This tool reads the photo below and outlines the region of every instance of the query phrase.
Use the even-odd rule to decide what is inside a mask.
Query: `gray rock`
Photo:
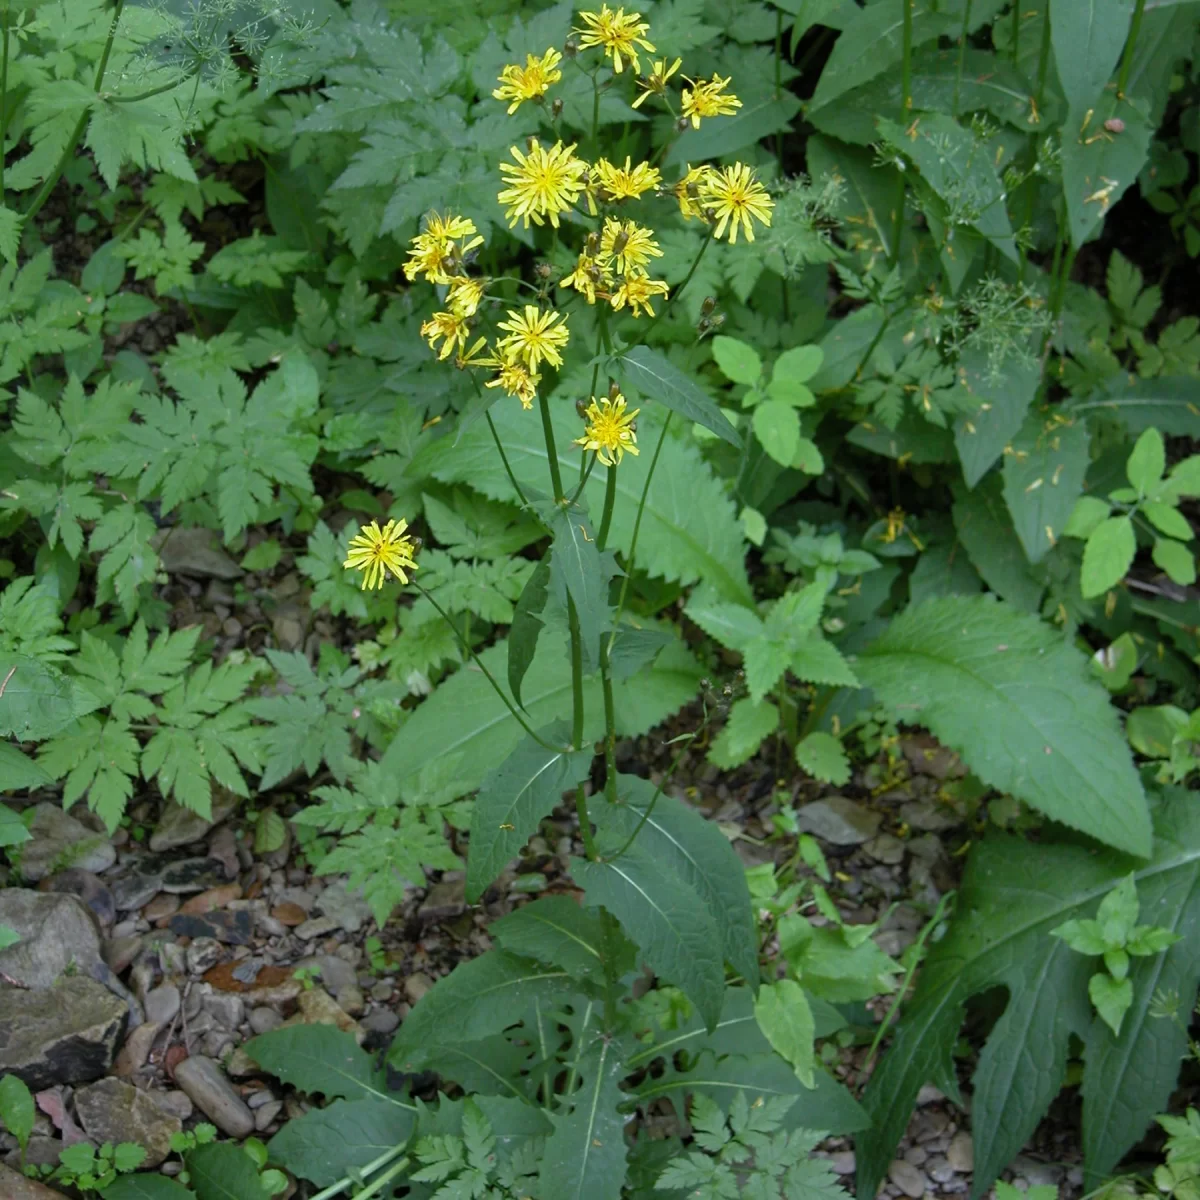
[[[335,994],[346,987],[353,986],[357,980],[354,968],[343,959],[335,955],[321,954],[307,958],[296,964],[297,967],[316,967],[322,984],[330,993]]]
[[[0,925],[8,925],[22,940],[0,953],[0,972],[31,989],[47,989],[70,966],[80,974],[93,975],[103,965],[100,939],[95,922],[88,908],[76,897],[64,894],[44,893],[22,888],[0,889]]]
[[[113,893],[100,878],[91,872],[79,867],[73,867],[55,874],[43,883],[43,890],[55,893],[74,895],[88,907],[103,926],[110,926],[115,922],[116,910]]]
[[[420,1000],[433,986],[433,982],[428,975],[418,972],[407,977],[404,982],[405,993],[411,1004],[417,1004]]]
[[[64,1200],[61,1193],[25,1176],[16,1170],[0,1163],[0,1195],[7,1200]],[[61,1144],[56,1142],[56,1146],[61,1148]]]
[[[147,1093],[159,1107],[170,1116],[174,1116],[181,1121],[189,1120],[194,1112],[194,1106],[186,1094],[178,1090],[154,1091]]]
[[[225,1031],[235,1031],[243,1022],[245,1015],[245,1005],[243,999],[237,994],[214,991],[212,994],[205,996],[202,1002],[202,1008],[212,1016],[218,1027]]]
[[[340,928],[340,923],[332,917],[311,918],[295,927],[294,934],[301,939],[306,941],[327,935]]]
[[[36,805],[29,829],[32,839],[20,846],[20,869],[24,879],[38,881],[57,871],[75,867],[96,873],[104,871],[115,862],[116,852],[107,837],[88,828],[56,804],[43,802]]]
[[[338,1005],[348,1014],[355,1017],[361,1016],[365,1009],[365,999],[360,988],[355,983],[336,990],[335,994]]]
[[[161,882],[162,890],[174,894],[187,894],[205,891],[225,883],[224,872],[220,863],[206,857],[198,857],[181,860],[171,864],[164,871]]]
[[[835,1174],[843,1176],[854,1173],[856,1169],[856,1159],[855,1152],[851,1150],[836,1152],[830,1155],[829,1164],[831,1169]]]
[[[154,988],[145,995],[143,1003],[147,1020],[166,1026],[173,1020],[179,1011],[181,1003],[181,994],[177,987],[168,982]]]
[[[954,1171],[961,1173],[968,1173],[974,1170],[974,1161],[973,1140],[971,1134],[965,1131],[961,1131],[955,1134],[945,1152],[946,1161]]]
[[[284,1106],[281,1101],[275,1100],[261,1106],[254,1113],[256,1131],[265,1132],[278,1116]]]
[[[202,1056],[192,1056],[179,1063],[175,1069],[175,1081],[202,1112],[221,1130],[232,1137],[243,1138],[255,1131],[254,1116],[216,1063]]]
[[[142,948],[143,938],[138,935],[112,937],[104,943],[103,953],[105,961],[114,974],[120,975],[132,964]]]
[[[106,988],[85,975],[64,976],[53,988],[36,991],[0,984],[0,1076],[10,1072],[21,1078],[34,1092],[62,1083],[85,1083],[104,1075],[112,1065],[129,1016],[126,1004]]]
[[[465,878],[461,872],[447,872],[440,881],[432,887],[418,909],[418,916],[422,921],[431,923],[448,919],[458,915],[465,910]]]
[[[273,1009],[266,1007],[257,1007],[250,1012],[248,1020],[251,1028],[257,1036],[274,1030],[280,1027],[283,1022],[281,1015]]]
[[[963,824],[963,817],[953,809],[925,800],[915,800],[901,805],[900,818],[912,828],[927,832],[939,832]]]
[[[118,912],[138,911],[151,901],[160,890],[166,864],[149,858],[143,858],[138,860],[128,872],[109,881]]]
[[[189,973],[194,976],[202,975],[213,966],[220,962],[224,955],[224,950],[220,942],[215,939],[203,937],[193,940],[186,950],[186,962]]]
[[[377,1009],[370,1013],[361,1020],[362,1026],[369,1031],[378,1034],[385,1035],[394,1031],[400,1023],[398,1014],[390,1009]]]
[[[891,1163],[888,1170],[888,1174],[890,1181],[907,1196],[915,1200],[920,1200],[925,1194],[928,1189],[928,1182],[924,1173],[914,1166],[902,1160],[896,1160]]]
[[[878,862],[888,865],[898,865],[903,861],[905,854],[905,844],[899,839],[889,834],[879,834],[868,841],[864,846],[865,853]]]
[[[164,570],[170,574],[181,574],[199,578],[211,578],[233,580],[242,577],[243,571],[218,543],[217,535],[212,531],[196,526],[181,526],[161,533],[162,541],[157,548]]]
[[[129,1142],[138,1144],[146,1150],[143,1168],[155,1168],[170,1154],[170,1137],[182,1130],[182,1122],[176,1117],[170,1116],[144,1092],[118,1079],[108,1078],[75,1092],[76,1112],[85,1132],[97,1144]]]
[[[842,796],[833,796],[804,805],[797,812],[797,825],[800,829],[834,845],[843,846],[856,846],[868,841],[876,835],[882,820],[882,816]]]
[[[315,909],[325,916],[334,920],[344,930],[351,933],[357,932],[373,916],[370,907],[363,898],[361,888],[352,893],[341,883],[335,883],[326,888],[315,901]]]
[[[214,789],[212,799],[212,816],[210,820],[172,801],[167,803],[148,841],[151,852],[162,853],[200,841],[218,824],[229,816],[236,804],[236,797],[222,790]]]

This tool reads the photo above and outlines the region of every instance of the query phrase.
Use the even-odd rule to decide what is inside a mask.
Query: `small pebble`
[[[220,942],[210,937],[200,937],[193,940],[187,948],[186,955],[187,969],[192,975],[199,976],[219,962],[224,954],[224,950]]]
[[[392,1033],[398,1026],[401,1020],[395,1011],[388,1009],[377,1009],[363,1018],[361,1022],[362,1026],[369,1031],[382,1035]]]
[[[181,903],[179,895],[168,893],[158,893],[142,910],[143,918],[151,922],[171,916],[179,910]]]
[[[179,1012],[181,1001],[179,989],[172,984],[166,983],[152,989],[145,995],[144,1006],[147,1020],[162,1025],[168,1025]]]
[[[195,1055],[180,1062],[175,1069],[175,1080],[192,1101],[220,1129],[231,1137],[244,1138],[255,1130],[254,1116],[230,1083],[217,1063],[203,1056]]]
[[[925,1195],[928,1185],[925,1175],[916,1167],[909,1163],[902,1160],[894,1160],[889,1167],[888,1176],[892,1183],[913,1200],[920,1200]]]
[[[840,1151],[832,1154],[829,1160],[831,1170],[838,1175],[845,1175],[852,1174],[856,1168],[856,1157],[854,1151]]]
[[[294,934],[303,940],[310,940],[327,935],[340,928],[339,922],[329,917],[321,917],[307,920],[295,927]]]
[[[282,1101],[275,1100],[257,1109],[255,1113],[255,1127],[258,1132],[265,1132],[274,1122],[283,1108]]]
[[[405,992],[410,1002],[415,1005],[433,986],[433,982],[425,973],[417,972],[407,977],[404,983]]]
[[[960,1173],[967,1173],[972,1171],[974,1166],[973,1141],[971,1135],[965,1131],[959,1131],[952,1139],[945,1153],[946,1160],[952,1169]]]
[[[266,1007],[257,1007],[249,1013],[249,1024],[254,1033],[258,1035],[264,1034],[278,1028],[282,1025],[282,1017],[273,1009]]]

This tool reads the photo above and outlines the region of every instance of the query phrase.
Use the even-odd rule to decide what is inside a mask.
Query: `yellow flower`
[[[755,179],[752,170],[744,164],[737,164],[714,171],[701,187],[704,208],[711,209],[717,220],[715,236],[720,239],[728,223],[730,244],[736,243],[739,223],[744,227],[747,241],[753,242],[754,236],[751,218],[756,219],[766,226],[770,226],[773,203],[762,184]]]
[[[646,267],[652,257],[661,257],[663,252],[653,238],[653,231],[630,220],[623,221],[610,217],[605,219],[601,234],[599,259],[608,267],[615,261],[617,270],[623,273],[632,269]]]
[[[457,315],[466,318],[475,315],[486,290],[486,280],[464,277],[454,277],[450,282],[446,302],[450,310]]]
[[[619,392],[611,399],[603,399],[598,403],[593,397],[585,412],[587,423],[584,436],[572,443],[597,453],[598,461],[607,466],[617,466],[626,452],[636,456],[639,452],[636,444],[635,419],[641,409],[626,412],[626,401]]]
[[[447,359],[457,346],[464,347],[469,332],[467,320],[456,312],[437,312],[420,327],[420,336],[426,338],[432,350],[436,350],[438,339],[444,339],[441,350],[438,355],[440,360]]]
[[[569,333],[565,317],[554,311],[542,312],[536,305],[525,305],[523,313],[508,310],[508,321],[499,322],[499,328],[508,331],[508,335],[497,343],[497,348],[507,362],[520,361],[531,371],[535,371],[543,359],[556,368],[562,365],[561,349],[567,344]]]
[[[681,65],[681,58],[676,58],[672,64],[668,67],[665,59],[656,61],[650,75],[638,80],[638,86],[641,90],[641,94],[633,101],[632,107],[638,109],[650,94],[665,95],[667,82],[679,69]]]
[[[619,201],[625,199],[636,199],[644,192],[656,187],[662,178],[659,171],[646,162],[639,163],[636,168],[631,168],[631,158],[627,156],[624,168],[617,167],[602,158],[595,163],[595,171],[599,176],[600,183],[610,201]]]
[[[573,288],[585,296],[589,304],[596,304],[597,287],[608,290],[614,280],[606,264],[585,251],[578,258],[573,272],[560,281],[560,286]]]
[[[500,365],[500,360],[493,353],[483,354],[487,347],[487,341],[486,337],[479,337],[470,348],[460,350],[455,359],[455,365],[459,370],[471,367],[495,367]]]
[[[526,410],[530,409],[537,394],[537,389],[540,382],[540,374],[530,372],[520,361],[503,362],[496,377],[484,385],[489,388],[501,387],[508,395],[516,396]]]
[[[503,101],[510,100],[507,112],[511,116],[525,100],[540,100],[551,85],[561,80],[562,72],[556,69],[563,56],[555,49],[548,49],[540,59],[527,53],[525,66],[506,65],[498,78],[501,86],[492,92],[493,98]]]
[[[587,164],[573,156],[575,145],[564,146],[560,140],[549,150],[543,149],[537,139],[531,139],[528,154],[523,154],[516,146],[510,147],[517,164],[501,163],[500,169],[508,186],[498,194],[499,201],[508,206],[505,213],[512,228],[522,218],[527,229],[531,220],[540,226],[547,215],[555,229],[559,225],[558,214],[571,208],[584,186],[583,177],[587,170]]]
[[[722,94],[730,82],[730,78],[721,79],[716,73],[709,82],[687,80],[692,86],[682,91],[682,109],[684,118],[691,121],[693,128],[699,129],[702,118],[709,118],[719,115],[732,115],[743,103],[732,94],[726,95]]]
[[[706,165],[694,167],[689,166],[687,172],[681,180],[671,189],[677,198],[682,216],[687,220],[704,217],[703,206],[700,202],[702,186],[713,176],[713,168]]]
[[[640,35],[647,33],[650,25],[640,20],[640,13],[632,12],[626,15],[622,6],[614,12],[604,3],[600,13],[581,12],[580,16],[587,28],[572,30],[580,35],[579,44],[581,48],[600,46],[604,48],[605,57],[613,57],[613,69],[615,73],[622,73],[625,58],[631,63],[635,71],[640,71],[640,63],[637,52],[637,46],[654,53],[656,47]]]
[[[482,236],[476,236],[476,227],[470,219],[431,213],[428,217],[424,231],[412,239],[410,257],[404,265],[404,273],[410,282],[422,274],[430,283],[447,284],[460,268],[468,253],[484,242]],[[469,238],[460,244],[456,245],[456,240]]]
[[[643,270],[633,270],[625,275],[620,286],[612,296],[611,303],[614,310],[620,310],[628,303],[635,317],[639,316],[642,308],[652,316],[656,314],[650,302],[655,295],[667,296],[669,288],[665,281],[651,279]]]
[[[362,590],[381,588],[389,572],[403,584],[407,584],[408,578],[404,571],[418,569],[412,557],[416,547],[412,538],[403,535],[408,523],[403,519],[390,521],[381,529],[375,520],[363,526],[360,534],[351,539],[348,549],[348,556],[343,565],[347,569],[363,571]]]

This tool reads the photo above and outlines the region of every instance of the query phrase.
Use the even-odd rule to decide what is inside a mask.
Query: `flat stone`
[[[74,895],[84,903],[103,926],[111,926],[116,920],[116,908],[113,893],[97,875],[80,867],[73,867],[49,877],[41,882],[39,890],[46,892]]]
[[[104,943],[103,952],[104,960],[114,974],[120,975],[133,963],[143,945],[143,938],[137,934],[110,938]]]
[[[162,1026],[152,1022],[144,1022],[130,1033],[118,1053],[112,1070],[114,1075],[128,1078],[144,1067],[149,1058],[155,1039],[161,1031]]]
[[[149,849],[155,853],[161,853],[202,841],[216,825],[227,819],[236,806],[236,798],[230,793],[213,789],[211,816],[207,818],[172,801],[167,802],[149,840]]]
[[[180,909],[181,903],[179,896],[171,893],[159,892],[142,910],[142,916],[145,920],[153,922],[170,917]]]
[[[307,912],[297,904],[289,901],[277,905],[270,910],[270,916],[284,926],[293,927],[300,925],[309,918]]]
[[[296,964],[297,968],[311,967],[317,970],[322,986],[332,994],[336,994],[346,987],[354,985],[356,981],[356,973],[350,964],[335,955],[321,954],[307,958]]]
[[[331,996],[322,988],[317,987],[302,992],[297,999],[297,1013],[283,1023],[285,1027],[298,1024],[329,1024],[345,1032],[353,1033],[359,1042],[363,1041],[365,1033],[361,1025],[340,1008]]]
[[[103,872],[115,862],[116,852],[107,837],[88,828],[56,804],[43,802],[35,806],[29,831],[33,838],[20,846],[20,872],[25,879],[33,881],[41,880],[54,872],[76,867],[95,873]]]
[[[962,824],[964,818],[951,808],[924,800],[917,800],[902,804],[899,817],[912,828],[927,832],[940,832]]]
[[[331,917],[322,917],[309,919],[294,929],[295,935],[305,941],[328,935],[341,927],[340,922]]]
[[[162,875],[161,886],[162,890],[175,894],[190,894],[204,891],[225,883],[221,866],[217,861],[204,857],[197,857],[178,861],[169,865]]]
[[[945,1152],[946,1161],[954,1171],[961,1173],[968,1173],[974,1170],[974,1159],[973,1140],[971,1134],[966,1131],[961,1131],[955,1134]]]
[[[350,933],[358,932],[365,923],[373,918],[371,909],[363,897],[361,889],[354,892],[348,891],[344,884],[336,883],[326,888],[316,900],[315,907],[323,915],[336,921],[338,926]]]
[[[337,990],[335,994],[338,1005],[348,1014],[356,1017],[361,1016],[365,1009],[365,999],[362,992],[356,984],[351,984]]]
[[[404,982],[405,993],[410,1003],[414,1005],[433,987],[433,980],[427,975],[421,972],[417,972],[408,976]]]
[[[91,911],[75,896],[20,888],[0,888],[0,925],[8,925],[22,940],[0,952],[0,972],[28,988],[46,989],[70,967],[81,974],[90,975],[104,968],[99,934]]]
[[[84,975],[64,976],[54,987],[37,991],[0,984],[0,1012],[5,1017],[0,1023],[0,1076],[8,1072],[19,1076],[35,1093],[61,1083],[86,1083],[103,1075],[111,1067],[128,1018],[127,1004],[102,985]]]
[[[244,1138],[255,1130],[253,1115],[218,1064],[206,1057],[195,1055],[180,1062],[175,1069],[175,1081],[201,1111],[221,1130],[232,1137]]]
[[[120,876],[109,880],[117,910],[121,912],[140,910],[152,900],[159,892],[166,864],[160,861],[143,857],[133,864],[132,868]]]
[[[888,1176],[892,1183],[913,1200],[921,1200],[928,1189],[928,1182],[924,1173],[914,1166],[902,1160],[894,1160],[889,1167]]]
[[[234,581],[243,575],[243,571],[219,544],[215,532],[198,526],[179,526],[160,533],[151,542],[162,540],[157,547],[163,569],[169,574],[181,574],[197,578],[211,578]]]
[[[418,909],[419,920],[430,923],[446,920],[456,916],[465,910],[465,878],[457,872],[452,875],[445,876],[432,887]]]
[[[382,1035],[390,1034],[397,1028],[400,1022],[398,1014],[390,1009],[377,1009],[361,1019],[361,1026],[370,1032]]]
[[[27,1177],[15,1170],[0,1163],[0,1195],[6,1200],[64,1200],[63,1194]]]
[[[283,1107],[282,1101],[274,1100],[259,1107],[254,1113],[257,1132],[265,1132],[279,1115]]]
[[[905,846],[904,842],[890,834],[879,834],[864,844],[864,852],[876,861],[888,865],[898,865],[903,862],[905,854]]]
[[[232,902],[241,899],[243,892],[241,886],[235,883],[222,885],[193,896],[183,903],[179,911],[186,915],[204,915],[224,908]]]
[[[178,1089],[167,1091],[154,1091],[146,1093],[169,1115],[176,1116],[181,1122],[190,1119],[194,1112],[194,1106],[186,1094]]]
[[[882,820],[881,814],[872,811],[845,797],[833,796],[804,805],[796,811],[797,827],[833,845],[844,846],[856,846],[868,841],[876,835]]]
[[[169,918],[168,927],[175,934],[196,939],[213,939],[229,945],[250,945],[253,934],[253,920],[250,911],[243,910],[238,912],[220,911],[210,912],[204,915],[192,915],[181,912]]]
[[[142,1168],[154,1168],[164,1161],[170,1152],[170,1137],[182,1130],[182,1121],[169,1115],[144,1092],[119,1079],[107,1078],[75,1092],[76,1112],[85,1132],[97,1144],[130,1142],[142,1146],[147,1153]]]
[[[257,1035],[265,1034],[279,1028],[282,1024],[282,1018],[278,1012],[271,1008],[264,1006],[254,1008],[250,1013],[248,1020],[252,1031]]]
[[[161,1025],[168,1025],[178,1013],[181,1005],[181,995],[178,987],[169,983],[165,983],[148,991],[143,1001],[146,1019]]]
[[[210,1015],[219,1027],[226,1031],[236,1030],[242,1023],[245,1017],[245,1004],[241,997],[235,994],[217,992],[204,997],[202,1001],[202,1009]]]
[[[224,956],[225,952],[220,942],[211,938],[204,937],[195,939],[185,950],[185,959],[188,972],[194,976],[200,976],[217,964]]]
[[[843,1176],[854,1173],[856,1169],[856,1157],[854,1151],[849,1150],[836,1152],[830,1155],[829,1164],[831,1169],[835,1174]]]

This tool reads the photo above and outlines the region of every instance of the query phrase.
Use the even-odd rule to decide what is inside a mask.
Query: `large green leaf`
[[[565,896],[547,896],[534,901],[491,923],[488,933],[504,950],[566,969],[576,979],[602,979],[606,949],[602,920],[596,912],[582,908],[576,901]]]
[[[719,827],[683,802],[665,794],[659,794],[637,837],[653,858],[671,868],[702,897],[720,932],[724,959],[751,985],[758,983],[758,946],[752,904],[743,864]],[[655,795],[656,785],[635,775],[619,775],[618,794],[627,808],[596,806],[595,816],[602,829],[608,822],[627,836],[641,822]]]
[[[200,1146],[188,1153],[187,1158],[190,1185],[194,1190],[198,1200],[246,1200],[265,1194],[259,1182],[259,1173],[250,1156],[236,1143],[224,1142]]]
[[[1015,529],[1030,562],[1039,563],[1057,542],[1083,489],[1084,479],[1089,462],[1089,435],[1084,421],[1062,424],[1031,412],[1011,446],[1012,452],[1005,457],[1003,472],[1003,492]]]
[[[973,772],[988,785],[1017,797],[1049,816],[1126,852],[1146,857],[1151,849],[1150,822],[1145,798],[1116,714],[1104,689],[1091,678],[1086,658],[1060,634],[1033,617],[986,597],[945,597],[905,610],[854,664],[862,680],[899,720],[923,724],[962,757]]]
[[[611,629],[612,610],[608,600],[610,582],[616,569],[611,552],[606,554],[597,549],[594,530],[577,504],[567,509],[555,504],[549,522],[553,537],[550,560],[550,583],[565,608],[568,596],[576,611],[587,662],[598,662],[600,637]]]
[[[637,345],[610,359],[609,369],[627,388],[631,388],[648,399],[659,402],[688,420],[700,424],[736,447],[741,447],[740,435],[714,402],[706,395],[690,377],[676,367],[662,354],[643,345]]]
[[[741,151],[774,133],[788,130],[801,105],[799,98],[786,90],[779,94],[766,93],[745,103],[735,114],[702,122],[701,129],[687,129],[671,147],[665,159],[667,167],[716,159]]]
[[[1058,75],[1070,108],[1081,113],[1095,105],[1119,60],[1129,28],[1134,0],[1049,0],[1049,16],[1051,24],[1051,38]],[[1067,121],[1066,132],[1079,128]]]
[[[415,1125],[414,1111],[379,1099],[350,1100],[338,1100],[325,1108],[315,1108],[287,1122],[269,1143],[270,1159],[319,1187],[327,1187],[352,1171],[360,1170],[383,1154],[408,1140]]]
[[[6,742],[0,742],[0,792],[9,792],[17,789],[34,788],[53,785],[54,778],[18,747]]]
[[[60,732],[75,719],[95,709],[99,702],[53,666],[26,655],[8,652],[0,654],[0,737],[14,737],[20,741],[40,741],[51,737]]]
[[[464,792],[478,786],[489,771],[506,758],[526,734],[483,674],[471,668],[461,670],[441,684],[400,730],[383,756],[383,770],[411,774],[443,755],[462,754],[457,776]],[[617,727],[622,737],[642,734],[695,697],[701,673],[699,665],[675,636],[649,668],[613,684]],[[525,709],[534,728],[560,718],[571,706],[570,661],[560,637],[543,636],[522,687]],[[585,741],[595,741],[603,735],[603,706],[599,678],[585,680]],[[482,652],[480,658],[500,686],[507,646],[502,641]]]
[[[972,1195],[978,1198],[1027,1141],[1063,1082],[1071,1034],[1084,1038],[1083,1139],[1088,1174],[1106,1176],[1168,1102],[1187,1046],[1186,1029],[1173,1021],[1152,1016],[1154,994],[1177,994],[1182,1015],[1190,1011],[1200,975],[1200,819],[1193,796],[1177,788],[1158,810],[1153,859],[1135,872],[1141,923],[1165,927],[1183,939],[1159,955],[1135,959],[1130,971],[1135,998],[1118,1037],[1089,1008],[1086,984],[1097,962],[1068,949],[1051,931],[1068,920],[1094,917],[1101,900],[1132,868],[1128,858],[1079,846],[1037,844],[1003,835],[990,837],[972,851],[948,934],[932,947],[892,1046],[874,1074],[862,1099],[874,1125],[857,1149],[859,1197],[874,1198],[924,1083],[955,1078],[953,1059],[966,1002],[971,996],[1001,986],[1008,992],[1008,1006],[990,1034],[975,1073],[972,1107],[975,1165]]]
[[[103,1200],[195,1200],[195,1194],[176,1181],[160,1174],[140,1173],[119,1178],[102,1191]]]
[[[973,488],[999,458],[1021,428],[1030,404],[1035,396],[1041,376],[1040,366],[1034,361],[1005,362],[995,373],[990,369],[986,353],[967,350],[960,358],[960,377],[968,390],[980,399],[980,408],[968,417],[961,417],[955,425],[955,442],[967,487]]]
[[[1084,398],[1066,402],[1065,410],[1073,415],[1095,415],[1115,421],[1131,434],[1136,435],[1153,426],[1166,435],[1200,439],[1200,380],[1190,377],[1168,377],[1144,379],[1121,373],[1103,387]]]
[[[620,921],[627,935],[638,945],[647,963],[658,975],[682,989],[710,1028],[715,1026],[720,1016],[724,990],[721,934],[702,897],[667,864],[660,861],[639,839],[614,860],[598,862],[571,859],[572,876],[585,892],[589,904],[604,906]]]
[[[521,689],[525,675],[536,653],[537,643],[544,624],[540,616],[547,601],[550,565],[544,557],[531,574],[517,601],[507,640],[508,653],[507,658],[509,690],[518,704],[522,704]]]
[[[1045,585],[1036,575],[1012,526],[1012,520],[1003,499],[999,475],[992,474],[971,491],[957,484],[952,511],[956,532],[972,563],[989,588],[1004,600],[1025,611],[1037,612]]]
[[[563,1200],[617,1200],[622,1194],[626,1170],[625,1118],[617,1109],[624,1097],[618,1085],[626,1071],[618,1040],[596,1036],[587,1047],[580,1047],[576,1065],[582,1084],[574,1096],[574,1106],[567,1115],[549,1114],[555,1130],[546,1143],[541,1162],[541,1194]]]
[[[410,1070],[421,1060],[422,1050],[440,1045],[477,1041],[492,1036],[520,1020],[526,1007],[538,998],[559,996],[575,986],[569,974],[560,968],[548,967],[503,951],[490,951],[461,964],[424,995],[403,1023],[389,1052],[389,1060],[401,1069]]]
[[[413,1107],[388,1090],[384,1077],[376,1068],[370,1056],[359,1047],[353,1035],[330,1026],[315,1024],[290,1026],[255,1037],[244,1047],[249,1056],[267,1071],[302,1091],[350,1100],[378,1101],[403,1110]]]
[[[744,541],[733,503],[689,440],[668,435],[648,492],[637,548],[638,568],[684,585],[706,579],[732,600],[751,601],[744,560]],[[448,482],[464,482],[495,499],[513,500],[511,484],[486,425],[477,423],[457,441],[444,437],[418,456],[412,469]],[[497,430],[516,477],[525,486],[544,489],[548,475],[547,451],[540,424],[517,405],[497,405],[492,411]],[[625,455],[618,473],[615,507],[608,545],[627,555],[641,495],[653,454],[649,446],[638,456]],[[571,405],[555,402],[552,406],[554,444],[564,479],[578,473],[579,450],[572,445],[579,423]],[[589,512],[602,511],[605,480],[594,471],[584,492]],[[639,418],[639,437],[643,445],[659,434],[654,420]]]
[[[545,747],[528,735],[482,783],[473,808],[467,870],[466,899],[473,904],[535,832],[539,824],[560,802],[564,791],[586,778],[593,755],[592,748],[570,750],[570,727],[561,720],[541,730],[539,736],[552,748]]]

